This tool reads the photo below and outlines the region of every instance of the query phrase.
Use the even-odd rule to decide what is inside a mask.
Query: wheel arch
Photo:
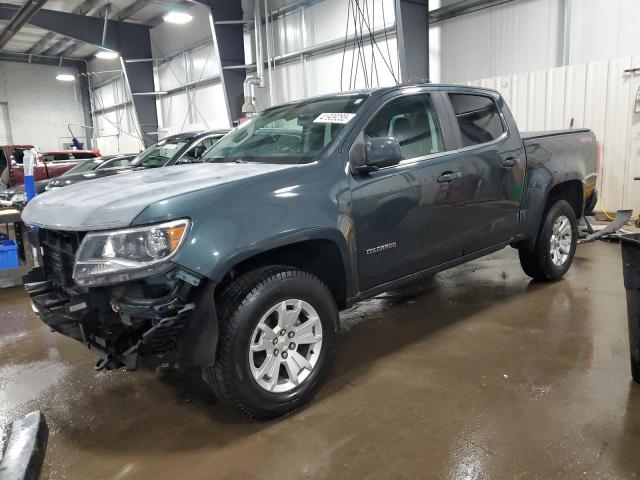
[[[346,241],[340,232],[323,229],[310,232],[300,232],[274,242],[267,242],[260,248],[246,249],[231,256],[221,265],[216,268],[212,276],[218,283],[217,291],[236,277],[253,269],[269,265],[282,265],[300,269],[313,274],[326,284],[333,296],[339,308],[345,308],[352,288],[351,263],[347,247]]]
[[[575,178],[567,179],[553,183],[547,178],[538,177],[535,181],[529,182],[529,191],[522,208],[521,225],[514,247],[533,248],[544,218],[545,214],[552,205],[559,200],[566,200],[571,206],[578,220],[584,215],[584,184],[582,180]]]

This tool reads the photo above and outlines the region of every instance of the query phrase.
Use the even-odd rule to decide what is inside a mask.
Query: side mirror
[[[365,167],[370,171],[374,171],[386,167],[397,165],[403,160],[400,144],[394,137],[374,137],[366,140],[365,145]]]
[[[177,162],[177,164],[190,164],[197,163],[198,161],[195,157],[188,155],[183,155]]]

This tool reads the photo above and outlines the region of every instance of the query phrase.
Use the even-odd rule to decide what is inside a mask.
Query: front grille
[[[57,286],[69,286],[73,285],[73,281],[72,276],[76,252],[77,252],[84,234],[76,232],[66,232],[42,229],[39,231],[40,243],[42,248],[43,262],[47,278]]]

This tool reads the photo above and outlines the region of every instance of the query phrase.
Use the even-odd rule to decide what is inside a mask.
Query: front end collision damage
[[[218,328],[213,299],[214,282],[203,282],[203,278],[176,267],[165,274],[127,283],[101,287],[58,286],[46,278],[45,270],[40,267],[29,273],[25,278],[25,287],[32,300],[32,307],[41,320],[55,331],[83,343],[90,349],[99,352],[102,358],[96,365],[96,369],[110,369],[124,367],[131,370],[136,368],[140,356],[160,354],[177,349],[182,362],[211,365],[214,359]]]

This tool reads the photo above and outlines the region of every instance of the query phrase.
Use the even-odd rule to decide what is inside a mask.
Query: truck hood
[[[59,188],[68,186],[79,182],[107,177],[112,175],[129,173],[135,171],[133,168],[125,167],[119,168],[109,168],[93,170],[72,175],[63,175],[50,180],[49,183],[50,188]]]
[[[26,224],[50,229],[78,231],[87,231],[126,227],[149,205],[175,196],[232,182],[239,182],[247,178],[296,167],[289,165],[247,163],[221,163],[219,164],[206,164],[184,165],[138,171],[125,175],[117,175],[90,182],[83,182],[52,190],[33,199],[23,210],[22,219]]]

